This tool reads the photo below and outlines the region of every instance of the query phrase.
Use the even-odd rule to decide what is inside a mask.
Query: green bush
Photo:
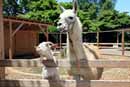
[[[56,26],[49,26],[48,28],[48,32],[57,32],[58,31]]]

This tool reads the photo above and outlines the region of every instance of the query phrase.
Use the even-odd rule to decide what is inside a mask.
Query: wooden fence
[[[130,43],[127,43],[125,42],[125,34],[126,32],[130,32],[130,28],[126,28],[126,29],[108,30],[109,31],[83,32],[83,34],[96,34],[96,38],[97,38],[96,43],[90,43],[88,42],[89,44],[94,44],[97,45],[97,46],[102,48],[103,46],[107,46],[107,45],[115,45],[115,44],[118,44],[118,46],[120,46],[121,47],[121,52],[123,53],[121,55],[123,55],[124,56],[125,55],[125,47],[127,45],[127,46],[130,46]],[[116,32],[117,33],[117,36],[116,36],[116,41],[115,41],[116,43],[102,43],[100,42],[100,34],[102,34],[102,33],[110,33],[110,32],[112,33],[112,32]],[[119,33],[121,34],[121,43],[119,43]],[[66,44],[65,43],[61,43],[62,42],[61,39],[60,39],[60,45],[62,45],[65,46]],[[58,33],[55,33],[55,34],[58,34]],[[111,47],[108,47],[108,48],[111,48]],[[65,34],[65,33],[62,33]],[[61,37],[60,38],[61,38]],[[107,38],[106,38],[107,39]]]
[[[63,85],[57,85],[57,82],[51,82],[47,80],[27,79],[10,80],[5,79],[1,79],[0,82],[0,87],[130,87],[130,80],[96,80],[86,81],[82,80],[78,81],[72,80],[63,80],[59,82]],[[88,67],[96,67],[113,68],[130,68],[130,60],[107,60],[101,59],[103,60],[95,60],[87,61],[89,62],[83,61],[82,60],[79,62],[83,63],[83,66],[80,67],[86,67],[86,64],[90,66]],[[0,67],[42,67],[41,63],[40,65],[40,60],[32,60],[20,59],[22,60],[18,59],[13,59],[15,60],[0,60]],[[63,67],[68,67],[69,65],[68,66],[68,61],[62,60],[58,60],[58,66]],[[47,65],[51,67],[53,67],[53,63],[49,60],[46,62],[46,66]],[[73,63],[76,64],[75,60]],[[5,75],[4,73],[3,75]]]

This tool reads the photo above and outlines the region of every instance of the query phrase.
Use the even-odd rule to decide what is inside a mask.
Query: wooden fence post
[[[48,28],[47,26],[46,33],[46,41],[49,41],[49,35]]]
[[[119,41],[119,32],[117,32],[117,41],[116,41],[118,45]]]
[[[9,59],[13,59],[13,41],[12,32],[13,34],[12,27],[12,23],[13,22],[9,21],[9,25],[10,33],[10,41],[9,54]]]
[[[62,48],[62,33],[60,33],[60,39],[59,37],[60,41],[60,51]]]
[[[99,30],[97,33],[97,45],[99,48]]]
[[[2,6],[3,0],[0,0],[0,60],[4,60],[5,56],[4,58],[4,35],[3,22],[3,10]],[[5,79],[5,67],[0,67],[0,79]]]
[[[117,35],[116,40],[117,45],[116,43],[117,49],[119,46],[119,32],[117,30],[117,34],[115,35]]]
[[[122,30],[122,56],[124,56],[125,51],[124,46],[125,48],[124,43],[124,30]]]

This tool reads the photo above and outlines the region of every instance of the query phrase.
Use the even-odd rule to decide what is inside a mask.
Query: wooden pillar
[[[46,30],[46,41],[49,41],[49,37],[48,28]]]
[[[99,48],[99,30],[97,33],[97,45]]]
[[[4,52],[4,35],[3,22],[3,13],[2,15],[3,11],[3,7],[2,6],[3,0],[0,0],[0,60],[4,60],[5,59]],[[5,79],[5,67],[0,67],[0,79]]]
[[[117,32],[117,41],[116,41],[118,45],[119,41],[119,32]]]
[[[13,22],[9,21],[9,25],[10,35],[10,39],[9,37],[10,41],[9,54],[9,59],[13,59],[13,42],[12,31],[13,33],[12,28],[12,23]]]
[[[44,29],[41,25],[38,25],[42,32],[43,32],[46,38],[46,41],[49,41],[49,35],[48,35],[48,27],[46,27],[46,29]],[[46,31],[45,31],[46,30]]]
[[[117,30],[117,34],[115,35],[117,35],[116,42],[116,46],[118,49],[119,45],[119,32]]]
[[[62,33],[60,33],[60,39],[59,37],[60,41],[60,49],[62,49]]]
[[[124,43],[124,30],[122,30],[122,55],[124,56],[125,51],[124,46],[125,48]]]

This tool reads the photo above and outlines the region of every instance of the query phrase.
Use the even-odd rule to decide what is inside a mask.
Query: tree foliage
[[[80,11],[79,12],[79,16],[83,24],[84,30],[87,31],[91,31],[106,30],[112,29],[123,28],[130,27],[130,16],[126,13],[120,13],[114,9],[115,5],[117,0],[78,0],[79,4]]]
[[[79,16],[81,20],[83,25],[83,29],[86,31],[90,31],[105,30],[130,27],[130,16],[126,13],[120,13],[114,9],[115,5],[117,0],[78,0],[79,5],[79,9],[78,16]],[[55,24],[53,25],[56,25],[59,15],[61,11],[60,11],[58,3],[57,4],[56,0],[4,0],[4,15],[11,16],[18,16],[24,18],[25,18],[42,21],[47,22],[51,22]],[[63,3],[59,3],[62,5],[66,8],[72,8],[72,4],[71,2],[67,3],[61,2]],[[52,31],[54,31],[54,27],[51,28],[53,28]]]

